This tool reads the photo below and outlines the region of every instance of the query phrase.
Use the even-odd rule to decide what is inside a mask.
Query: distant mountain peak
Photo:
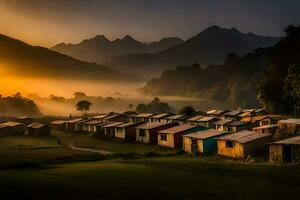
[[[93,38],[91,39],[104,41],[109,41],[110,43],[110,41],[106,36],[102,35],[98,35]]]
[[[133,41],[138,42],[138,41],[134,39],[134,38],[129,35],[125,35],[127,36],[124,36],[122,40],[127,41]]]

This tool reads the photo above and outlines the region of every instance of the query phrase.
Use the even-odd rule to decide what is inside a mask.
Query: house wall
[[[234,142],[234,147],[232,148],[226,147],[226,141],[224,140],[217,140],[217,151],[218,155],[224,156],[226,157],[239,158],[243,158],[244,156],[244,150],[243,145],[239,144],[241,143]]]
[[[192,139],[188,137],[184,137],[183,140],[183,150],[187,153],[192,153],[191,149]]]
[[[254,156],[267,152],[267,144],[271,142],[272,140],[272,136],[268,136],[266,137],[257,139],[249,142],[245,144],[243,144],[244,148],[244,155],[245,157],[249,155]]]
[[[140,136],[139,134],[141,129],[136,129],[136,141],[144,143],[150,143],[150,137],[149,130],[145,130],[145,136]]]
[[[125,128],[115,128],[115,137],[121,139],[125,139],[125,135],[126,131]]]
[[[282,163],[283,161],[283,146],[281,145],[275,144],[273,144],[269,146],[269,161],[272,163]]]
[[[163,134],[158,134],[158,145],[163,146],[170,147],[174,147],[174,136],[171,134],[166,134],[167,140],[165,141],[166,140],[161,140],[161,135]]]

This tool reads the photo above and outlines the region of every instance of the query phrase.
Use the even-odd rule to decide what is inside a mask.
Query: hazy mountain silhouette
[[[111,41],[103,35],[99,35],[93,38],[84,40],[78,44],[69,44],[61,43],[51,48],[53,50],[60,52],[78,59],[86,61],[91,62],[101,63],[105,61],[121,55],[137,53],[155,53],[176,45],[183,42],[180,38],[172,37],[168,38],[164,38],[159,41],[150,43],[143,43],[139,41],[135,40],[135,39],[128,35],[121,39],[118,39]]]
[[[92,63],[88,63],[77,60],[73,58],[45,48],[36,46],[32,46],[23,42],[19,40],[14,39],[4,35],[0,35],[0,62],[2,66],[4,66],[5,70],[14,75],[28,76],[47,77],[51,77],[58,78],[60,77],[76,79],[76,78],[85,79],[111,80],[120,78],[119,74],[115,71],[105,66]]]
[[[272,46],[280,40],[280,37],[259,36],[252,33],[245,34],[234,28],[231,29],[221,28],[217,26],[211,26],[197,35],[180,44],[157,53],[151,54],[133,54],[121,56],[104,63],[117,69],[135,73],[148,74],[144,72],[159,73],[167,69],[173,68],[180,65],[186,65],[194,63],[198,63],[204,66],[211,64],[219,64],[223,62],[227,53],[236,53],[239,55],[243,55],[260,47],[267,47]]]

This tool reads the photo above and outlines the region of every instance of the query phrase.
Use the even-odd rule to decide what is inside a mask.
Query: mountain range
[[[243,33],[234,28],[229,29],[216,26],[211,26],[195,36],[174,46],[157,53],[148,53],[130,54],[117,57],[103,63],[110,66],[115,69],[141,75],[147,75],[150,73],[155,76],[168,69],[173,69],[177,66],[186,65],[197,63],[203,66],[214,64],[222,64],[227,54],[231,53],[235,53],[241,56],[246,54],[258,48],[262,48],[275,45],[280,39],[280,37],[273,37],[256,35],[252,33]]]
[[[62,78],[79,79],[111,80],[118,80],[122,78],[119,73],[105,66],[93,63],[89,63],[81,61],[60,53],[42,47],[36,46],[32,46],[26,43],[21,41],[4,35],[0,35],[0,64],[1,70],[13,75],[21,76],[40,77]]]
[[[155,53],[166,49],[172,46],[174,46],[183,42],[183,40],[179,38],[173,37],[164,38],[157,42],[145,43],[136,40],[128,35],[121,39],[117,39],[112,41],[103,35],[97,35],[96,37],[89,39],[84,40],[78,44],[70,44],[62,43],[58,44],[51,48],[51,49],[56,51],[73,57],[84,61],[100,63],[104,62],[118,56],[129,54],[142,53]]]

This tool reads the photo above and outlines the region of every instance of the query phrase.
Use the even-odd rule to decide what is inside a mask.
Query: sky
[[[77,43],[84,39],[103,34],[110,39],[123,38],[126,34],[130,35],[138,40],[146,42],[159,40],[164,37],[176,36],[185,39],[195,35],[211,25],[216,25],[228,28],[234,27],[244,32],[251,32],[263,35],[271,35],[276,36],[283,35],[283,30],[290,24],[300,24],[300,0],[0,0],[0,33],[20,39],[31,44],[49,47],[61,42],[72,43]]]

